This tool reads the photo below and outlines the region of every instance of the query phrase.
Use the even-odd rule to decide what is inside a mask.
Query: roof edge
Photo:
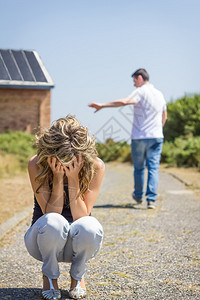
[[[36,50],[33,50],[33,52],[43,72],[49,84],[50,83],[52,85],[54,85],[53,81],[47,70],[42,61],[40,58],[40,57]]]
[[[48,83],[43,82],[39,82],[25,81],[16,81],[0,80],[0,88],[30,88],[47,89],[54,88],[55,86],[53,82],[52,83],[46,82]]]

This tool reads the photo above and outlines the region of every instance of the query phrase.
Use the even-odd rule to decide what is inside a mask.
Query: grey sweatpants
[[[71,266],[70,275],[76,280],[81,280],[87,268],[86,264],[88,260],[94,257],[100,249],[103,237],[103,230],[101,224],[93,217],[89,216],[83,217],[75,221],[70,225],[66,219],[62,215],[55,213],[47,213],[41,217],[29,228],[24,237],[26,247],[30,255],[34,257],[34,258],[43,262],[42,271],[46,276],[52,279],[58,278],[60,274],[59,269],[58,262],[71,262]]]

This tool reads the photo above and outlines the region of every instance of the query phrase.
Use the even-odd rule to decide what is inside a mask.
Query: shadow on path
[[[33,299],[34,300],[38,300],[42,299],[41,289],[35,288],[0,288],[0,299],[3,300],[14,300],[18,299],[23,300],[29,300]],[[61,290],[62,296],[61,300],[62,299],[70,299],[69,296],[68,291],[64,290],[65,291]]]
[[[146,210],[146,208],[141,207],[136,204],[135,205],[131,203],[127,203],[127,204],[116,205],[110,204],[99,205],[95,205],[94,208],[118,208],[122,209],[126,208],[131,209]]]

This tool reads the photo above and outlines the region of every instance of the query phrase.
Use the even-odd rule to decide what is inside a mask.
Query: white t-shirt
[[[133,122],[132,131],[132,139],[160,138],[164,137],[163,136],[162,119],[162,114],[166,109],[166,102],[162,93],[158,90],[151,84],[147,83],[137,88],[129,95],[129,98],[132,98],[135,103],[134,106]]]

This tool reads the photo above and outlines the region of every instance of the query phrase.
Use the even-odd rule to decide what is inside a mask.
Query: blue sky
[[[105,102],[128,96],[134,88],[130,74],[140,67],[146,68],[150,75],[150,82],[162,91],[167,102],[174,100],[188,93],[200,93],[200,77],[199,73],[200,67],[199,51],[200,47],[200,0],[145,0],[141,1],[129,0],[60,0],[56,1],[48,0],[36,0],[32,1],[22,0],[0,0],[0,47],[4,49],[24,49],[37,51],[55,83],[55,87],[52,91],[52,121],[69,113],[75,114],[82,124],[88,126],[90,132],[95,134],[100,141],[105,138],[105,129],[107,136],[114,137],[113,132],[117,132],[114,139],[119,139],[119,135],[128,140],[131,129],[131,107],[110,109],[106,109],[94,114],[92,109],[87,106],[90,101]]]

